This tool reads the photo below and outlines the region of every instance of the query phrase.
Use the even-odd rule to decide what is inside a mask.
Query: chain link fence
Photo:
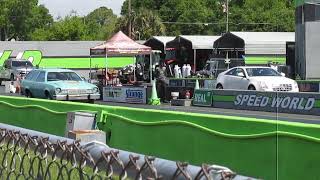
[[[175,166],[163,164],[160,166],[155,163],[157,159],[153,157],[134,154],[125,154],[127,158],[123,158],[117,150],[111,149],[103,151],[101,147],[89,145],[84,146],[78,141],[73,141],[61,139],[54,142],[47,137],[33,136],[29,134],[24,134],[20,131],[6,129],[0,128],[0,175],[1,179],[77,179],[99,180],[102,179],[184,179],[194,179],[198,180],[203,179],[217,179],[226,180],[233,179],[238,176],[228,169],[223,167],[217,166],[202,165],[202,167],[190,169],[190,164],[179,162],[174,162]],[[163,173],[165,168],[170,168],[170,173]],[[248,178],[235,178],[238,179],[250,179]]]

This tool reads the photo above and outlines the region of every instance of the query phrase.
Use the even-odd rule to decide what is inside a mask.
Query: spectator
[[[168,80],[166,74],[166,67],[162,66],[158,66],[156,69],[156,73],[157,87],[158,94],[160,98],[163,102],[166,102],[166,98],[167,94],[166,92],[168,83]]]
[[[16,93],[16,89],[14,85],[14,83],[12,80],[9,86],[10,93]]]
[[[16,87],[16,93],[21,93],[21,81],[25,78],[22,76],[17,76]]]

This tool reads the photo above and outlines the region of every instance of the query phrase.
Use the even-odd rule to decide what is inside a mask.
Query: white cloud
[[[115,14],[120,15],[121,7],[124,1],[125,0],[39,0],[39,4],[44,4],[49,10],[51,15],[52,14],[56,19],[59,15],[63,17],[69,14],[72,10],[76,11],[78,15],[83,16],[84,16],[96,9],[102,6],[105,6],[112,9]]]

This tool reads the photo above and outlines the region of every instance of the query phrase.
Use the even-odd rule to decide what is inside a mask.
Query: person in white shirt
[[[10,93],[15,93],[16,91],[16,89],[14,85],[14,82],[12,81],[9,86]]]

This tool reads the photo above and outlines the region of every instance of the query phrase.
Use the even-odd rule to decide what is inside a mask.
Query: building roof
[[[90,48],[103,43],[103,41],[13,41],[15,42],[7,41],[0,41],[0,52],[3,52],[5,50],[13,50],[12,55],[14,57],[18,55],[18,53],[23,52],[26,50],[39,50],[42,52],[43,56],[52,57],[61,57],[76,56],[80,57],[82,56],[86,56],[86,57],[90,55]]]
[[[179,37],[191,42],[192,44],[192,49],[213,49],[213,45],[215,41],[221,37],[222,36],[212,36],[194,35],[180,35]]]
[[[272,54],[277,54],[282,55],[286,54],[286,42],[294,42],[295,40],[295,32],[230,32],[233,34],[241,38],[245,41],[245,54],[261,54],[265,55]]]

